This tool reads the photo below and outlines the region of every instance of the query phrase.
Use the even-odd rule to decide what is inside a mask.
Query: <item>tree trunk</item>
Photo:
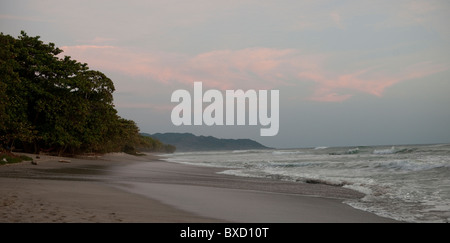
[[[11,151],[8,151],[12,153],[14,148],[14,141],[15,141],[13,138],[9,149]]]
[[[36,139],[35,138],[33,144],[34,142],[34,152],[35,154],[39,154],[39,148],[38,143]]]
[[[59,151],[58,156],[60,156],[61,157],[64,153],[66,150],[68,146],[67,145],[63,145],[65,146]]]

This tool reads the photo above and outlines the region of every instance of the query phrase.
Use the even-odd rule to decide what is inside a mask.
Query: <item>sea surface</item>
[[[323,147],[277,150],[250,150],[176,153],[171,155],[166,155],[166,161],[204,166],[219,167],[226,168],[220,173],[245,177],[262,177],[304,183],[321,183],[345,187],[356,190],[365,194],[364,198],[343,201],[352,207],[374,213],[378,215],[408,222],[450,222],[450,144],[440,144],[437,145],[364,146],[354,147]]]

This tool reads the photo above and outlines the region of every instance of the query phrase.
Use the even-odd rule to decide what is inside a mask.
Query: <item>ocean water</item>
[[[450,222],[450,143],[439,145],[368,146],[352,147],[336,147],[330,148],[324,147],[281,150],[257,150],[178,153],[166,156],[167,161],[204,166],[221,167],[226,169],[220,173],[246,177],[263,177],[297,182],[320,183],[342,186],[359,191],[366,195],[360,199],[347,200],[344,202],[355,208],[371,212],[378,215],[408,222]]]

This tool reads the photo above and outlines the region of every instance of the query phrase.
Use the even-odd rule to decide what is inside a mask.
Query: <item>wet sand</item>
[[[0,222],[6,223],[21,222],[45,222],[74,222],[78,223],[89,222],[102,222],[106,223],[113,222],[180,222],[218,222],[219,220],[202,217],[172,207],[152,199],[118,189],[112,186],[111,178],[107,176],[111,167],[129,165],[133,163],[129,159],[140,161],[143,159],[132,156],[125,155],[115,154],[96,159],[91,158],[87,159],[60,158],[40,155],[41,159],[35,159],[39,165],[31,165],[30,162],[0,166]],[[146,157],[145,161],[152,161],[153,157]],[[69,162],[57,162],[62,159]]]
[[[265,223],[288,222],[396,222],[343,204],[342,200],[360,198],[363,194],[345,188],[325,185],[288,182],[257,178],[247,178],[218,174],[220,168],[200,167],[161,161],[155,156],[132,156],[124,154],[110,154],[96,158],[62,158],[46,156],[36,159],[39,165],[33,165],[29,162],[0,166],[0,222],[194,222],[260,222]]]

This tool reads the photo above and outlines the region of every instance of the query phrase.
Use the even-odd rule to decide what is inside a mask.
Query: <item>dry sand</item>
[[[161,161],[156,157],[151,155],[139,157],[122,154],[110,154],[96,158],[63,158],[43,156],[36,160],[39,165],[33,165],[29,162],[0,166],[0,222],[263,222],[267,223],[280,222],[396,222],[351,207],[341,202],[345,199],[358,198],[363,194],[344,188],[324,185],[285,182],[267,179],[247,178],[216,174],[220,169],[216,168],[198,167]]]

